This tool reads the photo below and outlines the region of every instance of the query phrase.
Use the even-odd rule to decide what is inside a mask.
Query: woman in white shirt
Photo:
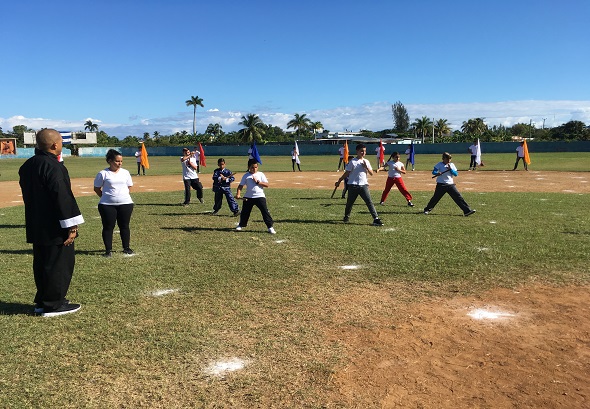
[[[112,242],[115,223],[119,228],[124,254],[129,255],[135,254],[130,247],[130,221],[134,205],[130,195],[130,188],[133,184],[130,173],[125,169],[122,168],[123,159],[121,153],[111,148],[106,155],[106,160],[109,165],[109,167],[99,172],[96,177],[94,183],[94,190],[100,198],[98,208],[103,224],[102,234],[105,250],[104,257],[112,257]]]

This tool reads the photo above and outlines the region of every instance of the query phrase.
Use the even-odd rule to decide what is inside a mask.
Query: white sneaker
[[[242,231],[242,227],[240,226],[238,226],[234,229],[237,231]]]
[[[271,234],[276,234],[276,232],[274,228],[273,227],[269,227],[271,228],[268,228],[268,232]]]

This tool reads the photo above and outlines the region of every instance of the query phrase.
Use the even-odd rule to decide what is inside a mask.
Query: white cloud
[[[423,116],[436,119],[443,118],[448,120],[453,129],[459,129],[464,120],[481,116],[489,126],[498,125],[512,126],[517,123],[528,123],[532,120],[533,124],[539,128],[543,126],[543,118],[547,127],[558,126],[571,120],[578,120],[590,125],[590,101],[512,101],[481,103],[417,104],[404,104],[412,121]],[[142,118],[138,116],[129,119],[129,123],[110,123],[104,120],[92,118],[76,120],[36,118],[27,118],[21,115],[8,118],[0,118],[0,126],[5,131],[11,130],[14,125],[25,125],[34,129],[49,127],[61,130],[82,131],[84,122],[89,119],[100,125],[100,129],[112,135],[122,138],[128,135],[142,136],[144,132],[170,134],[184,130],[192,132],[192,113],[178,113],[169,116],[152,118]],[[312,121],[321,121],[325,129],[333,131],[369,129],[375,131],[394,127],[390,102],[377,102],[358,106],[336,107],[331,109],[303,111]],[[226,111],[212,109],[197,115],[197,131],[202,132],[211,123],[219,123],[226,132],[238,130],[241,117],[251,113],[257,114],[263,122],[286,129],[287,124],[293,117],[293,113],[283,113],[267,108],[258,112]]]

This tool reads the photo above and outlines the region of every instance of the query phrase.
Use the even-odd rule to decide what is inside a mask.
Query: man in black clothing
[[[37,292],[35,298],[35,313],[45,316],[55,316],[74,312],[80,309],[80,305],[71,303],[65,298],[71,281],[75,263],[74,241],[78,234],[78,225],[84,221],[72,192],[68,171],[58,158],[62,151],[62,139],[60,133],[52,129],[44,129],[37,133],[35,155],[27,160],[19,170],[20,182],[25,208],[26,234],[27,243],[33,243],[33,270]]]

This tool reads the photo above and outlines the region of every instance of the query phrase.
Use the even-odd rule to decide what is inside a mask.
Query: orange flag
[[[524,140],[523,148],[524,158],[524,162],[528,165],[531,163],[527,143],[525,138]]]
[[[200,150],[199,163],[200,165],[206,167],[206,158],[204,150],[202,147],[201,143],[199,141],[199,152]]]
[[[343,157],[343,161],[346,165],[348,162],[349,150],[347,141],[345,141]]]
[[[140,157],[141,165],[147,169],[149,169],[149,167],[148,154],[144,143],[141,143],[141,153]]]

